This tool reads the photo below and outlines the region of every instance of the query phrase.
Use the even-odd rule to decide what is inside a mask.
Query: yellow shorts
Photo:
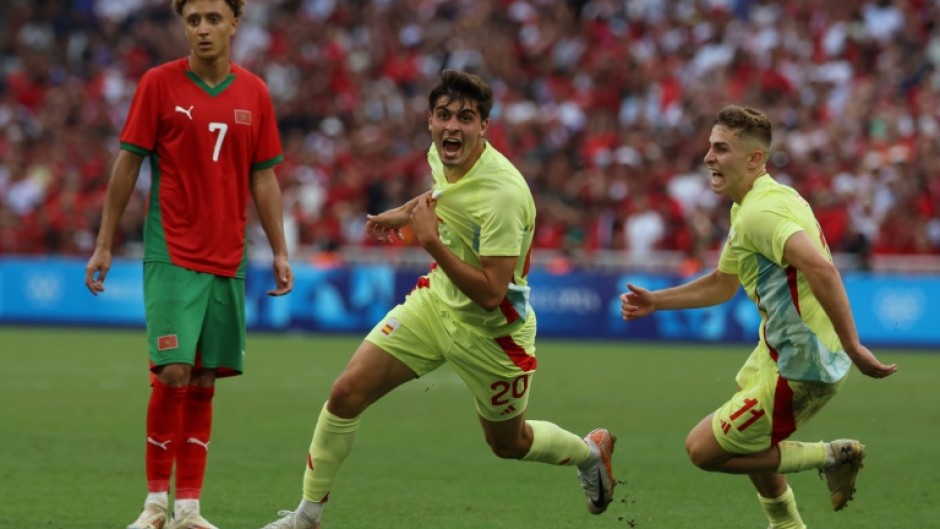
[[[536,320],[532,312],[525,323],[511,334],[495,338],[486,336],[461,322],[426,288],[418,288],[408,295],[404,303],[396,306],[371,330],[366,339],[410,367],[419,377],[432,371],[447,361],[461,378],[474,396],[477,410],[485,419],[492,421],[504,421],[517,416],[525,411],[532,380],[536,369],[535,346]]]
[[[762,341],[755,349],[737,375],[736,380],[740,389],[713,414],[712,429],[719,444],[728,452],[741,454],[761,452],[787,438],[814,415],[839,391],[846,377],[833,384],[820,382],[787,380],[781,376],[774,360]]]

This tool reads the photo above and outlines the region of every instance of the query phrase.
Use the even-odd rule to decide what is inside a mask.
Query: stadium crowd
[[[488,139],[517,164],[529,181],[539,209],[536,246],[587,256],[594,250],[621,250],[637,259],[661,249],[694,254],[719,248],[727,231],[727,206],[711,193],[703,160],[714,111],[730,101],[759,107],[773,117],[778,134],[768,170],[777,179],[794,186],[812,203],[832,249],[861,254],[940,254],[940,0],[846,0],[823,2],[796,0],[249,0],[235,40],[234,59],[267,80],[278,114],[286,161],[276,169],[282,184],[289,237],[294,254],[308,255],[363,244],[365,213],[391,208],[429,187],[426,89],[444,68],[464,69],[485,77],[497,92]],[[147,68],[185,55],[187,46],[166,0],[10,0],[0,8],[0,254],[91,255],[110,167],[135,83]],[[138,253],[150,178],[144,170],[116,240],[115,253]]]

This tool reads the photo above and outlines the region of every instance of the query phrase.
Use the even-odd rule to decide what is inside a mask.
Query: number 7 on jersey
[[[212,158],[213,161],[217,162],[219,158],[219,153],[229,126],[225,123],[219,122],[209,122],[209,132],[220,131],[215,143]]]

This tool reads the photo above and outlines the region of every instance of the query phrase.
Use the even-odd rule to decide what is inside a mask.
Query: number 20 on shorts
[[[497,406],[508,404],[510,402],[506,395],[511,393],[513,399],[518,399],[524,396],[528,388],[529,378],[529,374],[523,374],[509,382],[502,380],[495,381],[490,386],[494,393],[491,399],[492,405]]]

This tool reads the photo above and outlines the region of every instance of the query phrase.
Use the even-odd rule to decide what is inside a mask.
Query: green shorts
[[[410,367],[419,377],[432,371],[447,361],[461,378],[475,398],[477,411],[485,419],[496,422],[514,418],[525,411],[533,376],[536,370],[535,343],[536,323],[534,313],[514,332],[505,336],[488,337],[461,322],[426,288],[418,288],[408,295],[404,303],[396,306],[367,334],[366,339]]]
[[[176,363],[188,364],[195,367],[217,369],[217,377],[238,375],[243,371],[245,342],[245,279],[223,277],[212,274],[192,271],[165,262],[144,262],[144,295],[148,346],[152,371],[158,366]]]
[[[729,453],[743,454],[761,452],[787,438],[821,409],[839,390],[846,377],[833,384],[814,382],[788,380],[782,377],[767,347],[761,342],[752,353],[736,377],[739,391],[715,412],[712,419],[712,429],[719,444]]]

